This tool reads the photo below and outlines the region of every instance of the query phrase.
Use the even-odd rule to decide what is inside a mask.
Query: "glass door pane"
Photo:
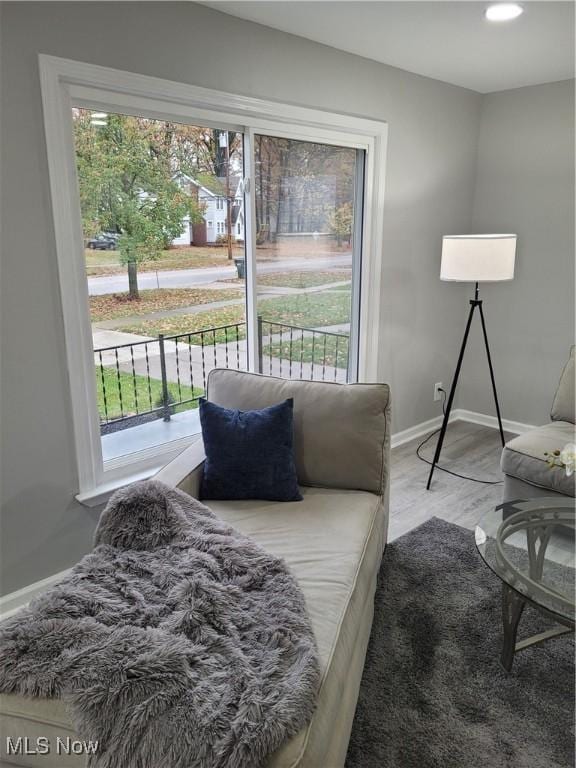
[[[200,432],[197,402],[205,390],[207,375],[215,366],[246,370],[246,345],[244,253],[243,135],[232,131],[75,107],[72,112],[78,181],[85,246],[84,256],[90,305],[98,409],[104,461]]]
[[[364,153],[356,149],[257,134],[254,141],[255,149],[256,279],[260,372],[283,377],[345,382],[356,377],[359,292],[359,269],[362,204],[361,196]]]

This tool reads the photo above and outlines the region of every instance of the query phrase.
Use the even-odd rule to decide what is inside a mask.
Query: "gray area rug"
[[[506,675],[498,663],[501,644],[500,580],[489,570],[476,551],[472,532],[435,518],[386,546],[375,602],[375,616],[346,764],[346,768],[567,768],[574,765],[574,640],[568,635],[517,654],[511,675]],[[551,626],[528,606],[520,622],[519,638]]]

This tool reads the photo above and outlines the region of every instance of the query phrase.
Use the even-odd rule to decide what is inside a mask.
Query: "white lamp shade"
[[[443,237],[441,268],[440,279],[449,281],[482,282],[511,280],[514,276],[514,268],[517,236],[513,234],[487,234],[483,235],[459,235]]]

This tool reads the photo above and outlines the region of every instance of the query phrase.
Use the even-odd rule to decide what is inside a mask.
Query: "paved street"
[[[236,267],[230,266],[147,272],[140,272],[138,276],[138,285],[141,290],[159,288],[191,288],[223,280],[237,277]],[[257,268],[259,274],[271,273],[287,270],[307,271],[334,268],[350,268],[352,263],[351,252],[323,257],[305,258],[288,258],[271,261],[259,262]],[[128,291],[128,279],[126,274],[119,274],[88,277],[89,295],[101,295],[124,292]]]

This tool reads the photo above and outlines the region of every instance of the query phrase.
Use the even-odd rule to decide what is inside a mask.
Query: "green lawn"
[[[121,328],[122,331],[149,336],[156,336],[161,333],[165,335],[173,335],[181,333],[191,333],[203,330],[210,331],[211,328],[245,322],[245,312],[243,304],[239,304],[194,314],[174,316],[158,319],[147,320],[137,324],[131,324]],[[216,343],[225,342],[225,331],[220,331],[215,334],[207,333],[205,337],[205,343],[212,343],[214,335],[216,336]],[[192,337],[192,343],[199,343],[200,337]],[[240,338],[245,338],[244,328],[242,326]],[[230,329],[228,338],[231,339],[233,331]]]
[[[160,405],[162,397],[162,388],[161,381],[151,378],[149,386],[147,377],[137,375],[134,377],[130,374],[120,372],[119,377],[114,369],[104,367],[103,374],[100,368],[96,368],[97,396],[98,407],[101,423],[124,416],[144,413]],[[174,401],[185,400],[191,397],[198,397],[203,394],[203,390],[182,385],[179,391],[177,383],[170,383],[168,389]],[[175,411],[179,411],[197,407],[197,402],[175,407]],[[104,400],[104,391],[106,395],[106,407]],[[119,402],[122,396],[122,408]]]
[[[126,270],[126,266],[121,265],[118,251],[104,251],[88,249],[85,249],[85,262],[88,275],[89,274],[100,274],[100,271],[90,271],[99,267],[114,268],[122,268],[123,271]],[[106,270],[110,272],[114,270]]]
[[[135,315],[142,315],[154,312],[238,298],[243,297],[243,289],[230,287],[226,289],[154,289],[140,291],[140,298],[132,301],[127,293],[90,296],[90,312],[92,322],[108,320]]]
[[[350,321],[350,297],[344,292],[333,293],[328,291],[315,293],[275,297],[258,301],[258,312],[265,320],[309,328],[314,328],[346,323]]]
[[[350,322],[350,298],[347,292],[319,292],[318,293],[275,297],[259,301],[258,312],[265,320],[309,328],[328,326]],[[183,315],[145,321],[141,323],[128,325],[120,330],[154,337],[160,333],[167,335],[192,332],[224,325],[244,322],[245,318],[244,306],[241,304],[191,315]],[[216,342],[225,341],[223,332],[218,332]],[[211,334],[206,341],[212,341]]]
[[[347,281],[351,281],[351,270],[337,269],[332,270],[314,271],[289,271],[259,274],[257,278],[258,286],[290,287],[297,288],[306,288],[319,286],[332,283]],[[243,282],[236,278],[222,282],[237,283]]]
[[[158,259],[141,263],[138,268],[139,272],[150,271],[160,271],[172,269],[184,269],[205,267],[228,266],[235,263],[228,260],[226,248],[217,247],[203,247],[192,246],[165,250]],[[87,275],[113,274],[126,272],[126,266],[120,262],[120,255],[118,251],[101,251],[89,249],[85,249],[85,260]],[[243,255],[243,247],[235,246],[233,250],[233,256]]]
[[[293,338],[292,344],[284,332],[284,339],[263,346],[263,355],[287,360],[291,360],[297,364],[301,362],[306,363],[313,363],[320,366],[325,365],[346,368],[348,363],[348,338],[338,338],[331,336],[316,335],[315,339],[307,337],[303,339]],[[265,327],[265,333],[269,330]],[[275,329],[272,327],[273,334]]]

